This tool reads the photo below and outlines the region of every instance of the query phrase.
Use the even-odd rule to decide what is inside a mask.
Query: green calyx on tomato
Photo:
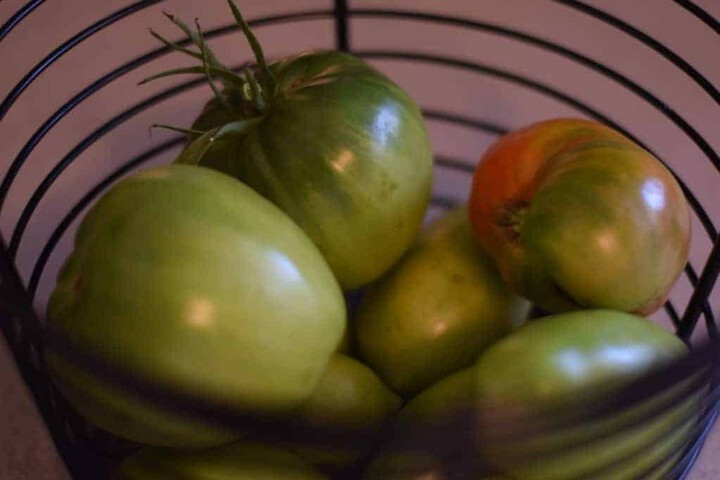
[[[372,367],[389,386],[406,397],[411,397],[452,372],[468,366],[475,362],[483,349],[522,324],[529,309],[528,302],[511,291],[499,275],[492,259],[474,239],[466,208],[459,208],[447,214],[431,225],[398,263],[379,281],[367,288],[353,323],[359,356]]]
[[[559,119],[534,124],[506,135],[488,150],[476,169],[468,209],[478,240],[493,255],[504,278],[516,290],[546,310],[556,312],[585,308],[606,308],[642,314],[652,313],[662,305],[686,263],[689,249],[690,231],[689,209],[678,183],[660,161],[616,131],[595,122],[572,119]]]
[[[196,480],[325,480],[326,478],[294,454],[271,445],[255,442],[241,441],[217,447],[198,450],[181,450],[147,447],[129,457],[120,467],[112,480],[177,480],[181,479]]]
[[[288,216],[248,187],[227,176],[207,168],[171,165],[139,172],[115,184],[86,215],[77,232],[74,249],[62,269],[48,306],[48,319],[73,342],[130,374],[198,400],[234,409],[243,414],[283,418],[293,416],[312,395],[344,333],[346,321],[344,301],[340,287],[317,248]],[[237,437],[240,433],[183,415],[140,397],[48,348],[46,355],[51,376],[70,404],[97,426],[133,441],[162,446],[193,447],[217,445]]]
[[[199,51],[191,51],[156,36],[169,46],[202,61],[203,65],[161,73],[150,79],[181,73],[205,74],[210,83],[220,81],[223,89],[214,88],[215,94],[188,132],[191,142],[175,161],[179,163],[202,165],[225,172],[247,184],[277,205],[298,223],[319,248],[344,289],[357,288],[378,278],[397,260],[414,240],[428,205],[432,180],[432,154],[425,125],[419,108],[405,92],[385,76],[358,57],[337,51],[315,51],[284,58],[268,64],[258,43],[234,4],[230,2],[236,19],[252,46],[257,62],[257,68],[246,68],[239,74],[222,65],[207,47],[199,30],[195,32],[175,18],[170,17],[194,42]]]

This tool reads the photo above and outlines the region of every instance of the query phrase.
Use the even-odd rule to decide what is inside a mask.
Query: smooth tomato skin
[[[401,406],[402,400],[380,380],[371,369],[356,359],[341,354],[337,354],[332,357],[318,386],[294,422],[292,434],[280,443],[299,455],[321,471],[335,476],[340,475],[372,450],[378,441],[385,426]],[[306,441],[312,437],[314,428],[326,429],[353,436],[353,445],[334,445],[331,437],[327,439],[327,444],[317,445]]]
[[[697,405],[692,398],[664,414],[656,415],[631,431],[624,427],[605,437],[600,437],[605,429],[626,425],[636,419],[659,398],[626,411],[619,417],[605,418],[591,425],[580,422],[573,428],[586,429],[583,437],[575,430],[550,437],[525,434],[510,444],[493,444],[488,424],[483,423],[486,418],[495,426],[501,418],[510,418],[518,412],[531,413],[564,401],[586,399],[597,401],[611,390],[686,352],[686,347],[679,339],[643,318],[621,312],[605,310],[584,310],[550,316],[528,323],[487,349],[473,366],[448,376],[413,398],[399,413],[386,443],[368,468],[366,480],[419,480],[427,478],[446,478],[440,465],[441,452],[413,452],[403,448],[422,434],[422,425],[455,425],[435,443],[440,446],[451,445],[464,441],[457,426],[477,423],[477,431],[467,430],[468,440],[477,442],[479,456],[486,462],[485,469],[500,472],[498,477],[483,477],[479,472],[477,478],[511,478],[517,480],[562,480],[581,477],[596,469],[612,466],[609,470],[592,478],[596,480],[631,480],[663,458],[668,458],[667,462],[657,467],[647,478],[662,480],[677,458],[672,452],[681,452],[693,425],[693,410]],[[552,447],[554,453],[546,454],[531,462],[523,461],[523,456]],[[578,445],[578,438],[594,438],[600,439]],[[457,415],[469,415],[469,421],[457,421]],[[612,464],[629,456],[629,461]],[[646,447],[643,454],[632,454]],[[570,435],[565,444],[563,435]],[[429,441],[420,445],[434,445]]]
[[[451,478],[442,464],[440,452],[410,451],[406,448],[408,444],[417,445],[417,437],[428,438],[426,445],[443,445],[447,451],[457,447],[460,443],[457,433],[457,416],[462,415],[467,416],[476,407],[477,387],[475,368],[471,367],[450,374],[413,398],[399,413],[378,453],[368,466],[364,476],[365,480],[447,480]],[[501,476],[488,474],[477,474],[472,480],[508,480]],[[440,433],[440,440],[435,439],[443,425],[455,425],[445,434]],[[423,432],[424,425],[430,428]],[[466,441],[472,441],[471,437],[467,437]],[[472,429],[465,432],[471,435]],[[459,422],[466,426],[468,422]]]
[[[477,243],[472,233],[466,208],[459,208],[447,214],[431,225],[394,268],[380,280],[368,288],[363,297],[356,317],[352,322],[356,337],[358,356],[371,366],[388,385],[405,397],[411,397],[452,372],[471,365],[488,345],[510,332],[523,322],[530,305],[506,286],[490,258]]]
[[[499,416],[516,411],[532,411],[567,400],[583,398],[592,402],[608,394],[608,390],[619,387],[653,368],[674,360],[688,350],[680,339],[644,318],[621,312],[606,310],[584,310],[541,318],[528,324],[486,350],[474,367],[479,418]],[[519,480],[559,480],[578,477],[618,461],[622,461],[597,477],[598,480],[631,480],[673,452],[679,451],[689,438],[693,409],[698,406],[690,397],[687,402],[630,430],[624,428],[606,437],[575,448],[576,438],[567,432],[566,450],[526,462],[504,455],[506,446],[486,445],[485,456],[493,460],[498,469]],[[542,449],[543,441],[550,445],[562,445],[562,436],[552,437],[541,435],[519,441],[511,454],[534,452],[533,448]],[[625,422],[652,405],[654,399],[640,407],[623,412]],[[649,478],[662,479],[672,463],[657,468]],[[597,426],[596,437],[603,427],[609,427],[617,420],[606,418]],[[592,427],[585,425],[588,429],[586,436],[593,439]],[[647,448],[642,455],[630,455],[641,448]],[[482,431],[482,420],[478,428]]]
[[[366,469],[364,480],[420,480],[428,478],[445,480],[445,476],[440,458],[439,452],[413,451],[406,448],[408,441],[427,438],[428,432],[422,433],[422,424],[439,425],[452,420],[453,416],[468,412],[475,407],[476,387],[474,368],[470,367],[450,374],[416,396],[400,410],[378,453]],[[451,441],[445,437],[442,441]],[[441,440],[437,445],[444,445]],[[455,437],[452,442],[458,442]]]
[[[478,240],[494,257],[505,280],[517,291],[550,312],[558,312],[583,308],[607,308],[643,314],[652,313],[662,305],[687,261],[690,237],[689,209],[679,186],[670,173],[657,159],[615,131],[594,122],[571,119],[558,119],[534,124],[506,135],[487,151],[475,171],[468,209]]]
[[[145,448],[128,458],[117,471],[112,480],[177,480],[181,479],[194,480],[323,480],[327,478],[312,468],[294,454],[270,445],[243,441],[208,449],[196,450],[180,450],[151,447]]]
[[[342,52],[316,51],[285,58],[270,65],[277,79],[278,94],[267,101],[270,105],[261,122],[236,139],[219,143],[200,160],[200,164],[225,172],[241,180],[273,202],[294,219],[318,246],[344,289],[358,288],[378,278],[399,258],[416,237],[429,202],[433,172],[432,151],[420,109],[408,95],[388,78],[357,57]],[[227,120],[218,102],[210,101],[194,126],[203,129],[220,126]],[[199,161],[195,156],[183,154],[176,161],[193,163]],[[240,111],[235,121],[243,118]]]
[[[48,319],[80,346],[133,374],[176,391],[252,414],[284,417],[293,414],[311,396],[345,330],[345,307],[340,287],[315,246],[290,218],[255,192],[230,177],[206,168],[172,165],[138,173],[114,185],[87,214],[78,230],[74,249],[60,273],[48,307]],[[54,381],[73,406],[95,424],[115,434],[137,442],[162,446],[193,447],[214,445],[234,439],[240,434],[182,417],[130,394],[123,387],[98,378],[83,366],[70,363],[49,349],[46,356]]]

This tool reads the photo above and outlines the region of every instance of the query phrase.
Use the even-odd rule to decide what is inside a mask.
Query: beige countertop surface
[[[29,392],[20,377],[3,338],[0,342],[0,480],[69,480],[69,476],[56,452],[31,399]],[[705,446],[689,480],[720,480],[720,426],[716,426]]]

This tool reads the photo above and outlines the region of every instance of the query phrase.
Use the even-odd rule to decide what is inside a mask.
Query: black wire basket
[[[719,100],[717,54],[720,49],[720,23],[711,13],[716,3],[662,0],[653,4],[653,18],[638,1],[603,5],[567,0],[528,2],[416,2],[361,0],[289,2],[267,5],[249,0],[240,4],[272,56],[318,46],[352,52],[388,72],[421,104],[435,146],[436,183],[428,218],[465,201],[474,166],[485,147],[500,135],[537,119],[560,116],[579,116],[606,123],[650,151],[674,172],[692,209],[693,237],[690,260],[663,310],[653,318],[673,329],[690,346],[718,342],[718,326],[713,310],[720,308],[720,297],[713,289],[720,270],[720,239],[716,226],[720,218]],[[44,307],[58,268],[81,215],[110,185],[137,168],[170,160],[180,149],[185,138],[169,132],[146,133],[150,123],[189,124],[205,95],[204,80],[158,82],[151,87],[136,87],[138,80],[174,60],[167,47],[158,48],[143,28],[162,22],[160,0],[88,2],[83,7],[33,0],[22,6],[0,5],[0,56],[12,60],[0,86],[0,135],[3,177],[0,186],[0,222],[2,237],[0,256],[0,325],[58,449],[74,479],[102,479],[133,446],[87,426],[56,393],[42,364]],[[237,29],[218,0],[217,8],[179,0],[161,6],[172,11],[181,9],[210,23],[216,9],[223,25],[206,29],[206,37],[224,58],[233,58],[238,66],[250,58],[248,49],[238,52]],[[715,418],[707,414],[693,444],[684,453],[672,478],[686,477]],[[47,26],[49,31],[34,50],[23,46]]]

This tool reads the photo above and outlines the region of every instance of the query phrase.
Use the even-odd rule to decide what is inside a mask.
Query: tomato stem
[[[247,130],[261,122],[264,117],[255,117],[225,124],[226,125],[205,132],[191,143],[180,155],[175,162],[180,164],[201,165],[203,159],[208,152],[219,144],[223,140],[243,135],[247,132]]]
[[[228,2],[236,22],[243,32],[254,54],[258,67],[260,76],[260,80],[271,96],[274,96],[276,92],[276,80],[274,75],[268,66],[261,46],[251,29],[243,17],[237,6],[233,0],[228,0]]]
[[[198,20],[195,20],[196,30],[194,31],[185,23],[167,12],[163,12],[166,17],[185,33],[200,52],[193,51],[167,39],[153,30],[149,30],[152,36],[168,47],[201,61],[202,65],[193,67],[189,67],[167,70],[143,79],[139,84],[141,85],[157,79],[180,74],[200,74],[205,76],[215,96],[223,107],[230,112],[247,111],[246,106],[250,106],[254,113],[261,114],[267,103],[260,84],[249,69],[245,68],[245,75],[240,75],[220,62],[209,47],[205,39]],[[268,69],[261,51],[257,52],[263,66]],[[221,81],[223,87],[222,93],[215,85],[215,80]],[[254,43],[256,48],[260,48],[253,36],[250,43]],[[237,108],[233,106],[238,100],[243,104]],[[241,97],[233,97],[233,92],[240,92]],[[274,83],[274,76],[267,70],[272,80]]]
[[[496,224],[501,228],[512,241],[517,241],[520,236],[523,221],[528,209],[529,205],[526,201],[520,200],[506,205],[500,212],[496,220]]]
[[[143,79],[139,84],[144,84],[157,79],[182,74],[199,74],[204,76],[220,105],[233,115],[245,119],[228,124],[229,128],[216,132],[204,132],[165,125],[157,126],[192,135],[201,135],[207,141],[213,141],[223,137],[240,133],[248,127],[244,122],[249,120],[260,121],[270,99],[276,94],[276,79],[267,64],[261,47],[233,0],[228,1],[238,25],[243,32],[254,53],[258,68],[258,79],[249,67],[245,66],[241,75],[220,62],[206,43],[199,21],[195,18],[195,30],[170,13],[162,12],[166,17],[184,33],[199,51],[193,51],[167,39],[151,29],[150,34],[167,47],[201,61],[202,65],[167,70]],[[198,150],[200,158],[210,147],[206,145],[202,151]],[[217,79],[223,86],[222,92],[215,83]]]
[[[201,51],[204,74],[215,96],[227,111],[232,113],[233,109],[223,94],[218,89],[214,82],[214,78],[211,73],[210,67],[211,59],[210,54],[206,44],[204,38],[198,19],[195,19],[195,21],[199,43],[199,47]]]
[[[205,131],[178,127],[166,124],[153,124],[150,128],[160,128],[190,135],[202,135],[208,132]]]
[[[181,46],[175,43],[170,41],[150,28],[149,31],[151,35],[162,43],[166,46],[172,49],[183,53],[199,60],[202,59],[202,55],[189,49]]]
[[[251,89],[251,101],[260,112],[264,111],[265,106],[265,102],[262,94],[260,86],[257,80],[249,67],[246,66],[244,69],[245,74]]]
[[[242,87],[242,80],[238,78],[237,74],[218,61],[212,52],[207,46],[202,37],[201,31],[199,35],[191,31],[187,25],[178,19],[168,13],[164,12],[167,17],[184,32],[188,35],[190,39],[201,51],[195,52],[167,39],[150,28],[151,35],[166,46],[174,50],[185,54],[203,62],[203,65],[199,67],[188,67],[168,70],[144,79],[138,83],[141,85],[153,80],[177,74],[188,74],[192,73],[203,74],[207,74],[207,70],[222,83],[225,88]]]
[[[194,44],[200,48],[202,43],[204,43],[194,31],[186,24],[177,18],[173,15],[167,12],[163,12],[164,15],[182,31],[183,31]],[[224,67],[215,56],[212,52],[208,50],[207,55],[209,59],[211,64],[218,67]]]
[[[195,67],[189,67],[167,70],[141,80],[138,84],[142,85],[157,79],[180,74],[205,74],[205,67],[201,66],[197,66]],[[243,83],[233,72],[229,72],[212,67],[208,67],[212,75],[217,78],[228,87],[234,86],[237,87],[242,87]]]

